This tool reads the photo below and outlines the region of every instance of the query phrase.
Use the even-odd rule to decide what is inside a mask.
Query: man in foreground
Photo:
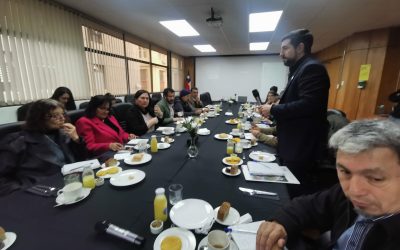
[[[295,241],[304,229],[318,229],[321,233],[331,229],[331,237],[329,249],[399,249],[400,241],[398,234],[400,230],[400,201],[399,197],[400,191],[400,128],[387,120],[365,120],[351,123],[335,133],[329,141],[330,147],[337,151],[336,167],[340,183],[325,191],[311,195],[296,198],[288,204],[269,222],[263,222],[260,226],[257,233],[257,250],[266,249],[282,249],[287,242],[288,249],[301,249]]]

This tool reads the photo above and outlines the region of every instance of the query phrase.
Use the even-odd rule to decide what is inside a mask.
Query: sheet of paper
[[[76,172],[82,172],[84,167],[88,167],[89,166],[93,169],[99,168],[100,167],[100,163],[97,159],[93,159],[93,160],[82,161],[64,165],[61,170],[62,174],[65,175]]]
[[[281,166],[281,167],[284,172],[284,176],[266,176],[252,175],[249,173],[248,166],[246,165],[242,165],[242,171],[244,176],[247,181],[266,182],[278,183],[295,184],[300,184],[300,183],[290,170],[286,167],[285,166]]]
[[[240,250],[254,250],[256,246],[256,235],[259,225],[264,221],[259,221],[255,222],[246,224],[242,224],[228,227],[233,230],[231,234],[233,239],[237,245]],[[254,233],[242,232],[234,232],[235,229],[242,229],[244,230],[253,232]]]

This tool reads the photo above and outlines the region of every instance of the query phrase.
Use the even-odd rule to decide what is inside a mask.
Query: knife
[[[239,191],[240,190],[243,192],[247,192],[251,194],[252,195],[256,194],[263,195],[277,196],[278,195],[277,193],[264,191],[252,189],[241,187],[239,187]]]

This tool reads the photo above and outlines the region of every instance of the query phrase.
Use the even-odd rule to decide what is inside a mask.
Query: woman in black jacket
[[[154,106],[154,108],[150,105],[150,101],[151,101],[149,92],[145,90],[138,90],[134,96],[134,106],[128,110],[126,115],[127,127],[127,132],[135,134],[140,136],[145,134],[148,132],[154,131],[157,126],[161,123],[161,119],[163,115],[161,111],[157,105]]]

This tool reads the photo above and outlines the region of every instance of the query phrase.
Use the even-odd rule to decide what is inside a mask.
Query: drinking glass
[[[171,184],[168,189],[169,191],[169,201],[171,205],[175,205],[177,203],[182,200],[182,196],[183,186],[180,184]]]
[[[243,152],[243,146],[242,142],[238,142],[237,144],[236,142],[235,149],[235,153],[240,154]]]
[[[227,140],[227,154],[230,155],[234,152],[234,144],[233,140],[229,140],[231,139]]]

